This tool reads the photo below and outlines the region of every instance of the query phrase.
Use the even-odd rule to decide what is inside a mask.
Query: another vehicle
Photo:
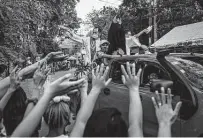
[[[203,66],[197,62],[194,62],[191,60],[180,58],[180,56],[167,53],[163,52],[156,55],[155,54],[147,55],[127,56],[113,59],[110,63],[110,67],[109,78],[112,78],[112,81],[108,87],[103,90],[100,95],[97,102],[96,109],[106,107],[115,107],[119,109],[122,113],[123,117],[128,125],[129,99],[129,92],[125,85],[123,85],[121,78],[122,73],[120,65],[125,65],[127,61],[136,64],[136,70],[138,71],[139,68],[143,68],[140,80],[140,94],[142,102],[143,110],[143,126],[145,136],[151,136],[156,137],[158,130],[158,124],[156,116],[155,111],[151,98],[155,96],[154,87],[157,83],[166,88],[171,87],[173,96],[173,108],[181,99],[182,103],[182,106],[180,110],[180,114],[176,122],[172,126],[172,136],[179,137],[179,136],[184,137],[192,137],[201,136],[203,133],[203,82]]]

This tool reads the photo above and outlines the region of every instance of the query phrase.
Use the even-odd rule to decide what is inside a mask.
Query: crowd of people
[[[127,61],[126,67],[121,65],[123,84],[129,89],[129,125],[122,119],[122,115],[118,109],[110,107],[94,110],[97,99],[101,91],[111,82],[111,78],[108,78],[109,67],[104,65],[105,64],[98,65],[96,69],[92,70],[92,86],[90,91],[88,91],[88,87],[87,76],[77,80],[70,79],[74,76],[67,74],[58,79],[51,82],[46,78],[49,76],[50,70],[48,64],[58,61],[61,61],[67,57],[60,52],[52,52],[44,58],[33,64],[21,69],[16,66],[11,73],[10,76],[0,81],[0,104],[1,136],[24,137],[40,137],[39,132],[42,128],[42,119],[48,125],[49,129],[48,134],[42,137],[68,137],[143,137],[143,114],[144,114],[140,97],[139,90],[140,77],[142,69],[140,69],[136,75],[136,69],[135,64],[130,65]],[[181,102],[177,103],[175,109],[172,108],[172,97],[170,89],[166,90],[160,88],[161,94],[156,90],[156,97],[152,97],[152,99],[156,113],[157,119],[159,125],[157,137],[171,137],[171,126],[176,121],[181,106]],[[70,102],[72,97],[75,93],[79,93],[80,99],[75,115],[76,119],[73,125],[72,131],[67,133],[66,129],[71,123],[71,115],[72,111]],[[31,97],[28,98],[25,91],[21,87],[21,82],[31,77],[33,80],[33,87]],[[107,41],[103,41],[101,49],[105,53],[106,48],[109,43]],[[97,55],[101,55],[99,51]]]
[[[141,31],[137,34],[136,35],[132,35],[130,31],[125,31],[123,26],[122,25],[122,20],[120,15],[116,15],[118,16],[115,16],[108,31],[108,38],[106,39],[102,38],[101,40],[102,32],[103,30],[99,27],[96,26],[92,31],[88,37],[78,36],[80,35],[75,34],[73,30],[64,26],[59,26],[59,28],[65,30],[65,33],[63,37],[56,37],[57,42],[61,43],[67,38],[72,40],[82,45],[83,46],[82,51],[84,51],[84,60],[85,64],[92,64],[90,63],[95,62],[101,66],[101,62],[108,66],[108,60],[109,60],[115,57],[140,54],[150,54],[149,50],[147,46],[140,43],[139,37],[145,33],[148,34],[151,30],[152,32],[152,25],[147,28]]]

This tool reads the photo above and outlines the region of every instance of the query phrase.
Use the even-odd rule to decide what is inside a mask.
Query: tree
[[[202,16],[203,12],[199,9],[198,4],[201,4],[201,2],[197,3],[193,0],[171,0],[167,1],[161,0],[157,0],[157,5],[155,8],[152,0],[145,1],[137,0],[124,0],[121,6],[120,5],[120,9],[124,11],[126,19],[122,19],[127,21],[124,27],[129,28],[129,29],[137,32],[136,26],[143,25],[139,28],[144,28],[148,26],[148,20],[150,16],[152,16],[153,18],[156,14],[158,18],[157,23],[158,21],[158,38],[162,37],[164,35],[168,32],[173,28],[177,26],[193,23],[198,22],[203,20]],[[153,9],[152,15],[149,15],[148,11],[151,5],[152,3],[152,11]]]
[[[34,58],[39,53],[47,54],[49,52],[58,50],[58,44],[54,43],[53,39],[58,33],[58,25],[62,24],[74,28],[78,28],[79,26],[77,15],[75,9],[75,5],[77,4],[78,0],[30,0],[12,1],[14,0],[1,0],[0,3],[0,46],[4,47],[9,48],[10,51],[15,51],[19,55],[30,56]],[[73,20],[75,22],[69,22]]]
[[[109,7],[105,7],[105,6],[99,10],[94,10],[90,13],[88,14],[87,18],[88,22],[92,23],[93,26],[96,27],[100,28],[102,30],[102,34],[101,39],[107,39],[108,31],[110,27],[112,21],[115,15],[117,14],[118,10],[117,8]]]

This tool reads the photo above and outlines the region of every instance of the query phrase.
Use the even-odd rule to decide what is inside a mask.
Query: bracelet
[[[28,98],[27,100],[27,104],[32,103],[35,105],[37,104],[38,100],[37,98]]]

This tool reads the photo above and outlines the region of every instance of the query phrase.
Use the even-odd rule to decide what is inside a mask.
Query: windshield
[[[173,57],[166,57],[166,60],[170,62],[185,76],[192,84],[193,85],[201,89],[203,89],[203,66],[195,62],[189,60]]]

